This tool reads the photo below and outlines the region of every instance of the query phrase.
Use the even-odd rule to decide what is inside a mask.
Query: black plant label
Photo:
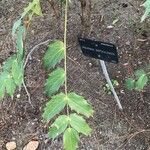
[[[81,49],[84,55],[90,57],[102,60],[109,62],[116,63],[118,63],[118,55],[116,46],[114,44],[98,41],[96,41],[84,38],[78,38],[79,43],[81,47]]]

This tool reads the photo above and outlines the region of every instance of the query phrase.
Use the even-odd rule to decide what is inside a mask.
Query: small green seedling
[[[136,77],[134,78],[130,78],[126,79],[126,85],[127,89],[131,90],[135,90],[140,92],[143,91],[144,87],[148,84],[148,76],[146,72],[142,69],[135,71],[134,76]]]
[[[150,14],[150,0],[146,0],[145,3],[144,3],[140,6],[144,6],[145,8],[145,12],[143,16],[141,18],[141,22],[143,22]]]
[[[108,83],[107,83],[103,86],[103,90],[108,94],[111,94],[111,92],[112,94],[111,89]],[[113,86],[115,87],[119,86],[119,84],[117,80],[112,79],[111,81]]]

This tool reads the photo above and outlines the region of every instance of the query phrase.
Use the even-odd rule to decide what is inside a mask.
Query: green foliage
[[[40,4],[40,0],[34,0],[23,10],[25,11],[21,14],[21,18],[14,23],[12,30],[12,34],[13,36],[16,35],[16,50],[17,48],[16,54],[10,57],[5,61],[3,67],[2,65],[2,70],[0,73],[0,79],[1,83],[0,92],[0,99],[3,99],[5,92],[11,96],[12,97],[14,93],[17,86],[19,86],[20,87],[23,81],[24,71],[23,67],[24,59],[24,49],[23,40],[25,31],[25,27],[22,24],[22,20],[28,13],[28,15],[33,14],[42,15]]]
[[[90,135],[91,129],[83,117],[89,117],[93,115],[93,111],[91,105],[82,97],[73,92],[69,93],[67,91],[67,79],[66,68],[67,70],[66,61],[66,42],[64,37],[64,43],[58,40],[50,44],[45,54],[43,59],[44,65],[47,70],[54,69],[49,75],[48,79],[46,80],[45,87],[45,93],[50,97],[51,97],[49,101],[46,105],[42,116],[48,123],[52,118],[57,117],[50,127],[48,133],[50,138],[54,139],[63,133],[63,141],[65,150],[75,150],[78,146],[79,138],[79,134]],[[16,47],[17,51],[15,55],[11,56],[4,64],[2,68],[2,71],[0,75],[0,82],[3,84],[0,88],[0,98],[4,98],[5,92],[12,96],[14,94],[16,87],[21,85],[23,81],[24,71],[24,48],[23,41],[25,33],[25,28],[22,24],[22,20],[23,20],[25,16],[29,17],[29,22],[34,14],[38,15],[42,15],[40,4],[40,0],[33,0],[24,10],[20,17],[14,24],[12,30],[12,34],[16,39]],[[56,66],[63,59],[65,59],[64,68],[55,68]],[[61,93],[55,94],[63,84],[65,85],[65,93]],[[66,108],[67,115],[57,115]],[[67,0],[60,0],[61,3],[67,4]],[[65,28],[67,28],[67,20],[66,18],[65,23]],[[67,15],[67,11],[65,11],[65,19]],[[66,35],[68,29],[66,29],[64,34]],[[67,7],[64,8],[67,9]]]
[[[81,96],[80,96],[75,93],[69,93],[67,98],[68,102],[68,104],[71,109],[72,110],[76,111],[78,113],[85,115],[87,117],[89,117],[93,115],[93,111],[91,105],[89,105],[85,99]]]
[[[50,44],[48,49],[44,56],[44,65],[46,69],[54,68],[56,64],[60,62],[64,57],[64,50],[65,50],[63,42],[59,41],[57,41],[53,42],[52,44]]]
[[[87,123],[86,123],[85,119],[81,116],[78,115],[74,113],[75,114],[71,114],[70,117],[70,124],[72,127],[73,128],[80,133],[87,135],[85,136],[90,135],[91,131],[91,129]]]
[[[21,85],[23,78],[24,73],[23,66],[23,62],[19,62],[17,61],[19,60],[15,59],[12,64],[12,71],[11,69],[12,73],[12,76],[16,85],[18,86],[22,86]]]
[[[127,89],[132,90],[133,90],[133,89],[138,91],[142,91],[144,88],[148,83],[148,77],[145,71],[141,69],[142,70],[139,70],[135,71],[134,76],[135,74],[135,80],[134,78],[130,78],[126,79],[126,85]]]
[[[3,68],[3,70],[0,74],[0,81],[1,85],[0,92],[0,98],[2,99],[5,94],[5,92],[9,94],[10,96],[14,96],[13,95],[17,86],[21,86],[23,78],[23,64],[21,62],[19,63],[16,57],[16,55],[11,56],[13,57],[8,58],[4,64],[2,68]]]
[[[0,74],[1,85],[0,92],[0,99],[3,99],[5,92],[11,96],[12,97],[18,85],[20,87],[22,83],[24,74],[23,65],[24,54],[23,51],[23,35],[25,32],[25,28],[22,26],[20,26],[17,31],[16,36],[17,34],[16,45],[17,53],[8,58],[4,63],[2,67],[2,70]]]
[[[129,79],[126,79],[126,86],[128,90],[131,90],[135,88],[135,80],[131,78],[127,78]]]
[[[143,90],[145,86],[146,86],[148,82],[148,78],[146,74],[142,74],[144,75],[141,75],[135,83],[135,89],[139,91]]]
[[[56,92],[57,92],[61,85],[62,86],[63,85],[65,78],[65,74],[64,69],[60,68],[57,68],[56,70],[49,74],[49,76],[45,84],[45,91],[48,96],[50,96]]]
[[[10,96],[13,96],[13,94],[15,90],[16,87],[12,78],[9,74],[9,73],[4,71],[4,73],[3,71],[0,75],[0,81],[1,85],[0,90],[0,99],[4,99],[3,98],[5,94],[6,91]]]
[[[23,58],[24,54],[24,50],[23,46],[24,48],[23,43],[23,38],[25,31],[25,27],[24,26],[20,26],[18,27],[17,36],[16,43],[17,53],[17,57],[20,62]]]
[[[67,103],[66,99],[66,95],[63,93],[59,93],[61,94],[58,94],[52,97],[50,101],[47,103],[45,108],[44,109],[43,118],[48,121],[57,114],[61,111],[62,111],[62,110],[65,106]]]
[[[108,83],[107,83],[103,86],[103,90],[108,94],[111,94],[111,89]],[[113,86],[115,87],[119,86],[119,84],[117,80],[112,79],[111,81]]]
[[[63,137],[64,149],[67,150],[76,150],[78,148],[79,136],[78,132],[74,129],[69,127],[64,133]]]
[[[60,93],[56,95],[53,96],[63,84],[66,78],[65,70],[61,68],[56,68],[55,70],[50,73],[48,79],[46,80],[45,87],[45,91],[48,96],[52,96],[50,100],[46,105],[44,109],[43,117],[48,123],[51,119],[57,115],[65,108],[67,109],[67,115],[62,115],[58,116],[54,122],[50,127],[48,133],[50,138],[54,139],[60,135],[61,134],[63,134],[63,141],[65,150],[75,150],[78,146],[79,137],[79,133],[81,133],[85,135],[90,135],[91,131],[91,129],[83,117],[78,114],[81,114],[85,116],[85,117],[89,117],[93,115],[93,111],[91,105],[87,103],[87,101],[81,96],[80,96],[73,92],[69,93]],[[55,67],[64,57],[65,49],[63,42],[59,41],[56,41],[49,45],[49,46],[44,56],[44,65],[46,69],[51,69]],[[70,114],[70,110],[77,112],[72,114]]]
[[[69,122],[68,117],[67,115],[60,115],[51,126],[49,130],[49,134],[48,132],[50,138],[54,139],[62,133],[64,132],[67,127]]]
[[[12,35],[14,36],[18,28],[21,26],[22,20],[26,15],[29,15],[30,20],[31,19],[33,14],[35,14],[41,16],[42,16],[42,13],[40,4],[40,0],[32,0],[34,1],[30,2],[26,8],[24,8],[24,12],[22,13],[20,18],[14,23],[12,30]]]
[[[142,6],[146,7],[145,8],[145,12],[141,19],[141,23],[142,22],[150,15],[150,0],[146,0],[144,4]]]

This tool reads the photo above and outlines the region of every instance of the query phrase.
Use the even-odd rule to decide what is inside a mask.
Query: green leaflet
[[[17,59],[13,61],[15,62],[12,63],[12,76],[16,85],[19,86],[22,84],[23,76],[23,71],[24,73],[23,68],[23,62],[18,62]]]
[[[21,18],[15,22],[12,29],[12,35],[15,36],[15,33],[18,28],[21,24],[21,20],[22,22]]]
[[[43,118],[48,121],[61,111],[63,109],[64,109],[65,106],[67,102],[66,99],[66,95],[63,93],[59,93],[61,94],[58,94],[52,97],[50,101],[47,103],[45,108],[44,109]]]
[[[146,7],[145,8],[145,12],[141,19],[141,23],[142,22],[150,15],[150,0],[146,0],[144,4],[142,6]]]
[[[67,128],[63,136],[64,149],[67,150],[76,150],[78,148],[79,136],[78,132],[72,128],[68,128],[68,130]]]
[[[62,116],[59,116],[51,126],[49,130],[49,134],[48,132],[50,138],[54,139],[62,133],[64,132],[67,127],[68,123],[68,116],[64,115],[60,115]]]
[[[20,60],[24,59],[23,58],[24,53],[23,44],[23,35],[25,32],[25,27],[24,26],[20,26],[18,27],[17,36],[16,42],[17,52],[17,58]]]
[[[34,13],[39,16],[42,16],[42,12],[40,4],[40,0],[32,9],[33,13]]]
[[[134,89],[135,87],[135,80],[131,79],[133,78],[129,78],[125,80],[127,89],[130,90]]]
[[[3,98],[5,94],[5,89],[6,81],[8,76],[8,72],[2,72],[0,75],[0,85],[1,83],[0,90],[0,99],[4,99]]]
[[[15,92],[16,86],[14,82],[14,81],[10,75],[8,75],[7,80],[5,82],[6,89],[7,93],[11,96],[13,96],[14,92]]]
[[[71,127],[78,131],[78,132],[83,134],[87,136],[88,135],[90,135],[91,131],[92,131],[88,124],[86,122],[83,118],[83,117],[78,115],[74,113],[75,114],[71,114],[70,117],[70,123]]]
[[[1,82],[0,91],[0,100],[2,100],[4,96],[5,92],[5,84]]]
[[[34,12],[38,15],[39,14],[41,14],[41,11],[40,13],[38,9],[38,11],[36,10],[37,8],[35,9],[33,9],[37,6],[35,5],[39,5],[38,7],[40,6],[40,1],[41,0],[32,0],[34,1],[30,2],[26,8],[24,8],[24,12],[22,13],[21,18],[22,18],[28,13],[32,10]]]
[[[142,69],[138,69],[140,70],[136,70],[134,74],[135,74],[136,78],[139,78],[141,75],[146,74],[144,70]]]
[[[87,117],[89,117],[93,115],[93,111],[91,105],[87,103],[87,102],[83,97],[78,95],[74,93],[69,93],[68,96],[68,104],[71,109],[77,111],[75,112],[80,113],[86,116]]]
[[[64,69],[60,68],[58,68],[55,70],[50,74],[49,75],[48,79],[46,81],[45,86],[45,90],[47,95],[50,96],[56,92],[57,92],[60,87],[61,86],[63,85],[65,78],[65,73]]]
[[[46,69],[54,68],[56,64],[60,62],[64,57],[64,50],[65,50],[63,42],[59,41],[57,41],[53,42],[52,44],[50,44],[48,49],[44,56],[44,65]]]
[[[140,77],[139,78],[136,82],[136,86],[135,89],[139,91],[143,90],[143,89],[146,84],[147,86],[148,78],[146,74],[142,74],[144,75],[140,75],[142,76]]]
[[[4,71],[10,72],[10,71],[12,67],[12,65],[15,59],[16,59],[16,55],[12,55],[14,56],[9,57],[4,63],[3,67],[2,67]]]

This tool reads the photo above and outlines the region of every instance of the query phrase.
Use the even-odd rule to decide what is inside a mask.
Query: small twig
[[[24,70],[26,66],[30,57],[31,57],[31,55],[34,51],[34,49],[35,51],[37,47],[38,49],[38,47],[47,43],[51,40],[50,39],[48,40],[47,40],[38,44],[34,46],[28,54],[25,61],[24,66]],[[28,97],[28,100],[32,107],[33,107],[32,103],[31,102],[31,97],[29,92],[23,79],[23,85]]]
[[[28,54],[25,61],[24,66],[24,70],[26,66],[30,57],[31,57],[31,55],[34,51],[34,49],[35,51],[37,47],[38,49],[38,47],[47,43],[51,40],[49,39],[45,41],[38,44],[34,46]]]
[[[31,97],[29,92],[23,79],[22,82],[25,90],[28,97],[28,100],[32,107],[33,108],[34,108],[31,101]]]
[[[144,129],[133,133],[129,135],[129,138],[128,138],[126,143],[124,143],[121,145],[116,149],[114,150],[117,150],[122,147],[125,147],[129,142],[130,144],[131,139],[132,139],[139,134],[145,132],[150,132],[150,129],[145,129],[147,130]]]

